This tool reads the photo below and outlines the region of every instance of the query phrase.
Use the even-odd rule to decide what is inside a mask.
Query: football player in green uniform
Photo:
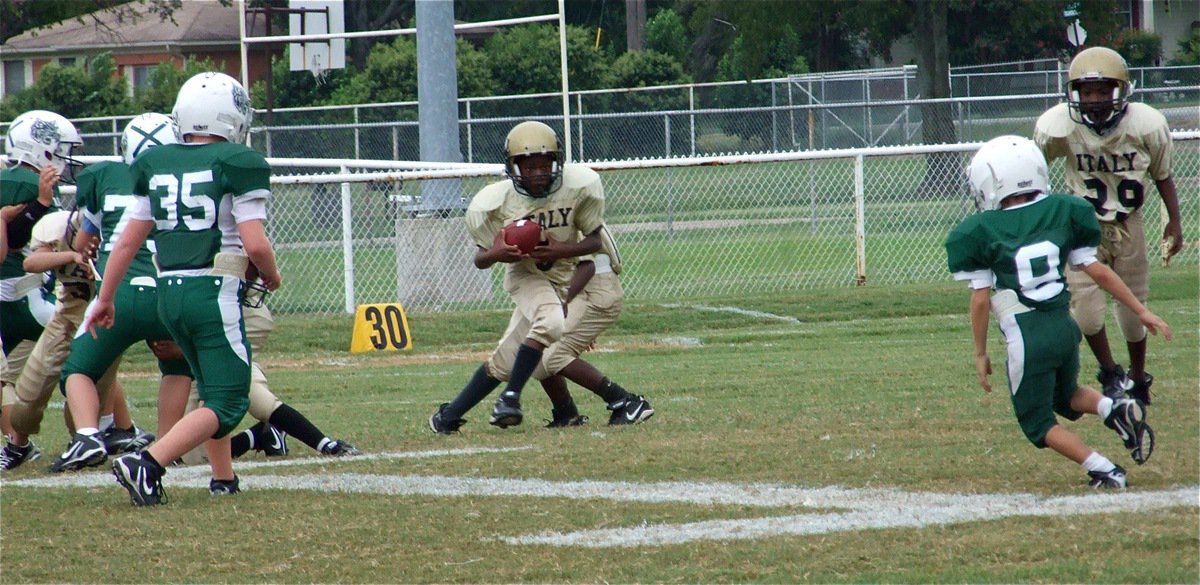
[[[83,327],[77,330],[61,373],[62,386],[76,427],[70,444],[50,468],[51,473],[75,470],[102,464],[110,453],[138,450],[149,444],[154,435],[115,425],[109,429],[100,429],[100,405],[109,400],[107,384],[99,383],[133,343],[171,338],[158,315],[156,273],[149,244],[138,249],[116,293],[114,301],[118,317],[111,328],[98,330],[94,338]],[[124,162],[104,161],[90,166],[79,175],[76,202],[82,216],[82,227],[74,245],[77,251],[87,247],[92,240],[98,240],[97,268],[102,276],[116,242],[128,224],[135,201],[130,165],[137,156],[150,148],[178,142],[174,121],[162,114],[148,113],[133,118],[122,132],[121,147]],[[186,361],[181,356],[173,360],[158,360],[162,376],[158,403],[160,412],[175,407],[181,413],[191,387],[191,373]],[[133,435],[132,440],[115,446],[114,435]]]
[[[73,158],[73,150],[82,143],[79,133],[67,119],[57,113],[41,110],[33,110],[22,114],[13,120],[4,139],[6,159],[11,166],[0,172],[0,225],[6,232],[9,250],[0,266],[0,335],[7,364],[0,379],[0,427],[9,438],[0,452],[0,469],[9,470],[40,456],[40,451],[26,436],[14,441],[10,415],[17,400],[16,382],[39,337],[54,313],[54,299],[43,293],[41,274],[28,274],[23,267],[25,256],[23,250],[30,241],[35,224],[57,205],[59,181],[72,181],[74,168],[81,165]]]
[[[1148,268],[1147,245],[1141,210],[1152,184],[1156,188],[1169,218],[1161,237],[1164,261],[1179,252],[1184,245],[1176,187],[1171,174],[1172,142],[1166,118],[1150,105],[1128,101],[1132,86],[1125,60],[1116,52],[1102,46],[1083,50],[1070,62],[1066,103],[1055,106],[1040,116],[1036,123],[1035,139],[1048,161],[1064,158],[1064,174],[1068,190],[1091,204],[1100,223],[1102,236],[1097,258],[1113,269],[1144,304],[1148,296]],[[1128,373],[1114,360],[1105,329],[1106,298],[1103,291],[1084,271],[1069,269],[1066,276],[1072,292],[1071,310],[1100,366],[1097,378],[1107,395],[1116,398],[1128,392],[1146,404],[1151,402],[1150,387],[1154,379],[1145,369],[1147,332],[1137,317],[1124,304],[1116,303],[1113,311],[1126,343],[1130,360]]]
[[[113,460],[113,472],[136,506],[164,504],[161,479],[168,464],[206,440],[213,483],[236,483],[228,437],[244,416],[249,404],[251,348],[245,336],[241,300],[251,264],[267,290],[276,290],[282,282],[272,247],[263,227],[270,193],[270,168],[263,155],[242,144],[253,116],[249,96],[239,82],[224,74],[211,72],[194,76],[181,87],[173,112],[183,143],[156,147],[140,155],[131,167],[137,199],[128,223],[109,259],[103,284],[88,321],[90,326],[111,327],[115,318],[114,297],[134,256],[153,230],[159,272],[157,286],[159,314],[186,358],[197,383],[202,406],[189,413],[146,450]]]
[[[1056,415],[1075,421],[1085,413],[1096,414],[1119,435],[1136,463],[1143,464],[1154,449],[1154,433],[1146,422],[1144,404],[1126,396],[1115,400],[1077,382],[1080,331],[1069,312],[1070,295],[1064,273],[1067,265],[1076,266],[1133,313],[1148,330],[1172,339],[1168,324],[1144,307],[1114,272],[1095,258],[1101,232],[1092,207],[1080,198],[1064,195],[1048,195],[1048,169],[1044,158],[1034,141],[1016,136],[1001,136],[986,143],[972,159],[967,178],[982,211],[965,219],[946,239],[948,266],[955,279],[967,281],[971,288],[970,314],[978,382],[989,393],[991,365],[987,350],[989,311],[994,313],[1006,342],[1009,389],[1016,416],[1027,439],[1039,448],[1048,447],[1085,467],[1091,487],[1125,488],[1126,470],[1085,445],[1079,437],[1058,423]]]

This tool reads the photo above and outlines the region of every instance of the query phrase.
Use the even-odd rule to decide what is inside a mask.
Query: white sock
[[[1081,464],[1087,472],[1099,472],[1106,473],[1113,470],[1116,466],[1108,459],[1098,452],[1094,452]]]
[[[319,443],[317,449],[319,451],[325,448],[328,444],[333,441],[328,437],[324,437]]]
[[[101,430],[105,430],[113,426],[114,422],[114,417],[112,414],[100,416],[98,428]]]
[[[91,436],[96,435],[100,433],[100,429],[93,427],[85,427],[77,429],[77,433],[78,433],[84,436]]]
[[[1103,420],[1108,418],[1114,405],[1114,401],[1108,397],[1104,397],[1099,402],[1097,406],[1098,415]]]

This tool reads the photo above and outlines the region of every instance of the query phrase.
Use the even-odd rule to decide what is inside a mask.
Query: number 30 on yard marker
[[[357,306],[350,351],[354,353],[370,351],[411,349],[412,345],[409,326],[405,312],[399,303],[391,304],[375,304],[361,305]]]

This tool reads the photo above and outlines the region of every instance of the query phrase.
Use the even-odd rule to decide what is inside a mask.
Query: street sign
[[[1087,37],[1087,32],[1080,24],[1078,20],[1074,20],[1067,28],[1067,37],[1069,42],[1074,46],[1078,47],[1083,45]]]

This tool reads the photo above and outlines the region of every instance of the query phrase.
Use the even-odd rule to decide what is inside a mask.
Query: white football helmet
[[[990,140],[974,155],[968,170],[968,180],[971,191],[981,211],[999,209],[1002,201],[1010,196],[1034,192],[1045,194],[1048,190],[1048,167],[1042,152],[1032,140],[1014,135],[1005,135]]]
[[[63,116],[53,112],[42,110],[31,110],[20,115],[10,124],[5,141],[5,153],[8,161],[13,164],[25,163],[39,169],[49,165],[57,169],[63,182],[72,182],[75,168],[82,167],[82,163],[73,158],[73,151],[75,147],[82,145],[82,139],[73,124]]]
[[[544,123],[533,121],[526,121],[514,126],[507,135],[504,143],[505,171],[518,193],[535,198],[546,197],[558,190],[562,183],[562,174],[565,155],[558,137],[554,130]],[[517,161],[520,157],[535,154],[551,154],[554,158],[551,169],[549,185],[534,188],[534,181],[527,177],[522,177]]]
[[[243,142],[251,126],[253,111],[248,93],[238,81],[226,74],[215,72],[207,72],[192,76],[180,89],[172,114],[178,126],[179,137],[183,138],[190,134],[218,136],[235,143]]]
[[[128,123],[123,132],[120,140],[119,149],[126,164],[132,164],[133,160],[142,152],[153,147],[169,144],[179,143],[175,121],[169,116],[158,113],[145,113],[134,118]]]

